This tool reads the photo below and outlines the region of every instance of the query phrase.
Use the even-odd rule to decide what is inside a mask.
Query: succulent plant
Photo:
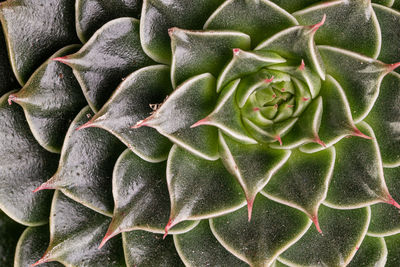
[[[400,0],[337,0],[333,1],[301,0],[9,0],[0,2],[0,94],[0,266],[7,266],[295,266],[400,266],[400,206],[395,199],[400,200],[400,74]]]

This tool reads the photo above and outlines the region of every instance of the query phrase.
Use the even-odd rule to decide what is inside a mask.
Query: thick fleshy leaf
[[[365,236],[370,219],[370,209],[366,208],[349,210],[340,210],[332,209],[321,205],[319,212],[320,223],[324,230],[323,236],[311,227],[303,237],[280,256],[279,260],[289,265],[316,266],[346,266],[351,260],[360,246]]]
[[[370,2],[380,4],[380,5],[384,5],[390,7],[392,6],[395,1],[396,0],[373,0]],[[375,8],[375,4],[373,7]]]
[[[263,191],[267,197],[283,204],[291,206],[300,210],[306,213],[314,223],[318,231],[321,231],[318,221],[318,209],[322,202],[325,198],[328,190],[328,186],[334,169],[335,161],[335,150],[331,148],[312,154],[306,154],[296,150],[293,151],[289,159],[273,176]]]
[[[18,105],[13,105],[9,106],[7,102],[9,93],[0,98],[0,156],[0,195],[0,206],[3,211],[14,220],[25,225],[38,225],[46,223],[48,220],[52,192],[41,192],[37,194],[33,193],[34,189],[50,177],[55,172],[58,161],[58,155],[50,153],[41,147],[34,138],[25,119],[23,111]]]
[[[382,33],[382,47],[378,59],[384,62],[392,63],[393,62],[400,62],[400,49],[398,45],[396,45],[400,43],[400,28],[397,26],[400,25],[400,12],[390,8],[379,5],[374,4],[373,8],[378,19]]]
[[[208,18],[214,11],[224,0],[211,0],[197,1],[195,2],[191,0],[168,1],[162,0],[144,0],[142,8],[141,19],[140,34],[142,46],[145,52],[155,61],[162,63],[170,64],[171,60],[171,50],[170,39],[168,35],[168,30],[173,27],[181,27],[194,30],[200,30]]]
[[[379,88],[383,78],[387,74],[395,67],[392,65],[388,65],[378,61],[344,50],[328,46],[318,46],[319,50],[323,59],[328,73],[338,81],[341,86],[342,86],[351,108],[353,118],[357,122],[363,120],[368,114],[372,108],[379,94]]]
[[[233,51],[233,58],[220,74],[217,81],[217,92],[219,92],[230,82],[236,79],[255,72],[259,71],[261,68],[275,64],[285,62],[286,60],[275,53],[268,52],[262,51],[249,52],[236,48]]]
[[[4,213],[0,209],[0,237],[1,235],[0,244],[0,266],[13,266],[13,261],[16,250],[16,246],[20,235],[23,231],[24,227],[11,219]]]
[[[314,42],[314,36],[318,29],[324,24],[325,16],[321,15],[318,20],[314,22],[316,25],[304,26],[295,26],[279,32],[257,46],[255,50],[262,50],[275,52],[286,58],[295,59],[299,61],[304,60],[306,65],[309,65],[324,81],[325,77],[325,68]]]
[[[353,267],[360,267],[358,266],[368,267],[385,266],[387,258],[387,249],[386,244],[383,238],[379,238],[367,236],[366,235],[361,245],[357,250],[357,252],[351,262],[346,266]]]
[[[210,17],[204,25],[204,29],[211,30],[236,30],[247,34],[251,37],[252,47],[254,47],[265,39],[282,30],[298,24],[295,18],[283,9],[267,0],[229,0],[220,6]]]
[[[211,231],[207,220],[203,220],[196,228],[187,233],[174,236],[175,247],[186,266],[234,266],[243,267],[248,266],[226,250],[216,239]]]
[[[105,231],[111,219],[92,210],[72,200],[64,195],[60,191],[55,192],[52,204],[50,222],[50,243],[43,257],[36,262],[32,267],[46,262],[57,261],[69,266],[125,266],[121,238],[115,238],[101,249],[97,248]]]
[[[236,183],[235,178],[228,173],[220,160],[212,161],[205,160],[191,154],[185,150],[175,145],[171,150],[168,160],[167,169],[167,180],[171,203],[171,207],[170,220],[165,228],[166,232],[173,226],[182,221],[189,220],[194,220],[213,217],[228,213],[238,209],[246,203],[241,189],[238,183]]]
[[[97,112],[107,100],[120,82],[124,78],[137,69],[153,64],[153,62],[143,51],[140,45],[139,32],[139,20],[132,18],[118,18],[107,23],[97,31],[83,47],[76,53],[68,56],[55,59],[71,66],[75,75],[81,86],[89,105],[93,111]]]
[[[235,93],[240,80],[238,79],[229,84],[221,93],[215,108],[207,117],[197,122],[192,126],[211,125],[220,128],[223,132],[232,137],[238,140],[243,143],[254,144],[258,142],[251,137],[250,137],[242,122],[241,113],[240,109],[236,103],[236,95]]]
[[[176,251],[172,237],[167,236],[164,241],[162,235],[141,231],[130,231],[132,232],[123,233],[123,244],[127,266],[166,266],[164,267],[172,266],[177,267],[184,266]]]
[[[320,139],[318,133],[320,127],[321,119],[323,112],[323,104],[322,97],[319,97],[313,101],[301,115],[296,123],[293,127],[289,132],[283,139],[282,144],[271,144],[270,146],[275,149],[292,149],[305,143],[312,142],[317,143],[324,147],[325,145]]]
[[[357,138],[353,138],[343,139],[335,145],[337,160],[325,203],[331,207],[344,208],[357,208],[367,206],[374,203],[381,202],[385,202],[393,204],[393,200],[389,193],[385,183],[379,148],[374,135],[373,131],[370,126],[363,122],[358,125],[365,133],[372,137],[372,140]]]
[[[138,18],[141,12],[142,0],[76,0],[75,8],[76,16],[76,30],[79,38],[84,44],[95,32],[95,31],[109,21],[122,17],[133,17]]]
[[[12,67],[15,75],[19,83],[23,85],[34,71],[38,67],[49,57],[58,50],[66,45],[79,42],[75,32],[74,21],[74,1],[66,0],[15,0],[1,3],[0,8],[0,18],[4,29]]]
[[[194,154],[209,160],[214,160],[218,158],[217,143],[217,128],[210,126],[206,126],[191,128],[194,123],[206,117],[214,108],[217,96],[215,90],[215,78],[210,74],[206,73],[194,77],[184,83],[171,94],[168,98],[150,117],[138,122],[133,128],[138,128],[145,126],[155,128],[161,134],[167,137],[172,141]]]
[[[5,39],[4,36],[3,31],[0,31],[0,95],[2,95],[12,90],[18,89],[20,87],[13,73],[9,60],[7,52]]]
[[[246,207],[232,213],[210,220],[211,229],[218,241],[229,251],[236,256],[252,266],[256,267],[269,266],[278,256],[281,253],[291,246],[306,232],[310,225],[309,221],[306,216],[297,210],[275,202],[260,195],[256,198],[251,222],[248,222],[246,216]]]
[[[166,168],[166,163],[150,163],[141,159],[128,149],[120,156],[115,166],[113,176],[113,194],[115,205],[114,210],[113,219],[103,240],[102,245],[114,236],[122,232],[126,232],[136,230],[143,230],[158,233],[164,233],[164,229],[165,225],[168,221],[170,209],[170,204],[165,170]],[[198,223],[193,221],[188,221],[175,226],[169,232],[173,234],[185,232],[193,228]]]
[[[318,134],[319,138],[325,145],[324,147],[319,143],[310,143],[303,146],[301,150],[305,152],[315,152],[324,149],[325,146],[330,146],[340,141],[344,137],[349,135],[360,136],[366,138],[368,137],[362,134],[355,125],[347,98],[343,89],[337,81],[332,76],[328,75],[326,79],[322,84],[320,95],[322,97],[323,107],[322,115]]]
[[[211,73],[217,78],[224,66],[232,58],[232,50],[236,48],[246,50],[250,49],[250,37],[244,33],[232,31],[198,31],[184,30],[177,28],[173,28],[168,31],[171,37],[172,55],[171,79],[174,87],[179,85],[186,80],[196,75],[204,73]]]
[[[118,139],[102,129],[92,128],[77,130],[78,127],[82,125],[93,115],[89,107],[85,107],[76,117],[70,126],[65,139],[57,172],[51,178],[35,190],[50,189],[60,189],[62,192],[76,201],[101,213],[110,216],[112,212],[113,205],[111,189],[112,179],[112,173],[115,162],[125,147],[120,143]]]
[[[400,265],[400,233],[396,235],[390,236],[385,238],[386,245],[388,250],[388,254],[387,261],[385,267],[396,267]]]
[[[391,167],[400,166],[400,133],[398,126],[400,123],[400,108],[399,104],[400,98],[400,75],[396,73],[392,72],[383,79],[378,99],[366,120],[374,130],[380,149],[384,166],[389,166]]]
[[[311,5],[319,1],[320,0],[270,0],[270,1],[275,3],[284,9],[291,13],[298,10],[302,9]]]
[[[154,129],[146,127],[138,129],[131,129],[132,125],[150,114],[153,110],[151,106],[157,107],[166,97],[172,90],[169,73],[169,67],[161,65],[156,65],[143,68],[129,75],[120,85],[112,96],[102,108],[84,127],[98,127],[106,130],[113,134],[141,158],[151,162],[157,162],[165,160],[171,147],[170,141],[165,137],[161,135]]]
[[[262,144],[254,144],[252,145],[242,144],[220,133],[219,136],[219,149],[222,161],[227,170],[234,175],[244,190],[248,204],[249,218],[250,221],[253,203],[257,194],[267,183],[274,174],[288,159],[291,154],[291,152],[287,150],[279,150],[271,149],[268,145]]]
[[[58,153],[60,152],[69,125],[77,114],[86,104],[85,100],[80,87],[70,68],[59,62],[48,60],[38,68],[20,91],[10,96],[9,100],[18,103],[23,109],[32,133],[38,142],[46,149],[51,152]],[[79,46],[73,45],[64,48],[60,50],[50,58],[63,56],[69,53],[72,53],[78,50]]]
[[[396,234],[400,234],[400,214],[399,209],[393,206],[384,203],[380,203],[371,206],[371,222],[368,231],[368,235],[379,236],[386,236]],[[395,168],[384,168],[385,180],[387,185],[390,190],[393,194],[393,199],[400,199],[400,168],[399,167]]]
[[[48,246],[50,238],[49,229],[48,224],[43,226],[35,227],[28,227],[21,236],[18,242],[15,255],[14,267],[24,267],[29,266],[33,264],[41,257],[42,257],[45,251]],[[58,267],[65,266],[60,263],[56,262],[51,262],[40,265],[42,267]],[[12,266],[11,265],[3,265],[6,266]]]
[[[381,33],[378,21],[372,8],[370,0],[338,0],[327,3],[323,3],[297,12],[293,14],[299,22],[301,24],[305,25],[317,23],[324,14],[326,14],[326,25],[316,34],[315,39],[316,43],[320,45],[329,45],[345,49],[363,54],[370,57],[377,58],[381,49]]]

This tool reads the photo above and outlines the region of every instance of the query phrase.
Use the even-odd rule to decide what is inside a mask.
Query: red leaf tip
[[[254,203],[254,199],[256,198],[252,197],[250,198],[246,198],[247,200],[248,216],[248,222],[252,221],[251,220],[252,215],[252,211]]]
[[[317,215],[313,215],[312,217],[311,215],[311,219],[317,230],[321,235],[323,234],[319,224],[318,217]]]
[[[10,94],[8,98],[8,104],[11,105],[12,105],[12,102],[16,102],[17,98],[16,94]]]
[[[238,48],[234,48],[233,51],[234,56],[238,56],[241,50]]]
[[[360,137],[366,139],[372,139],[372,137],[366,135],[359,130],[360,129],[355,128],[353,131],[352,135],[355,136]]]
[[[109,240],[117,234],[119,233],[115,233],[109,228],[107,232],[101,242],[98,248],[99,249],[101,249],[107,242]]]
[[[38,266],[38,265],[48,262],[48,260],[44,255],[43,257],[34,263],[29,266],[31,267]]]
[[[326,144],[322,141],[318,135],[319,134],[315,134],[315,138],[313,139],[313,143],[314,142],[324,147],[325,148],[326,148]]]
[[[92,121],[89,121],[80,126],[75,129],[77,131],[87,128],[93,127],[94,126]]]
[[[137,129],[143,127],[143,126],[147,127],[151,127],[149,123],[147,123],[151,120],[152,116],[149,117],[143,120],[138,121],[135,125],[131,127],[133,129]]]
[[[271,76],[271,78],[264,79],[265,84],[266,83],[270,83],[274,80],[274,76]]]
[[[277,135],[275,138],[275,141],[276,139],[279,143],[281,147],[283,145],[282,140],[280,136],[281,135]]]
[[[53,61],[57,61],[63,63],[63,64],[67,64],[68,65],[69,63],[68,56],[64,56],[62,57],[57,57],[52,59]]]
[[[168,234],[169,229],[173,226],[173,222],[172,218],[170,218],[166,226],[165,227],[165,234],[163,235],[163,239],[165,239]]]
[[[322,26],[323,26],[326,20],[326,14],[324,14],[322,19],[319,23],[312,25],[311,24],[311,29],[312,33],[314,33]]]
[[[192,125],[191,124],[190,128],[194,128],[202,125],[209,125],[211,121],[209,117],[207,117],[198,121]]]
[[[46,182],[44,183],[38,187],[34,190],[33,189],[33,193],[35,193],[42,190],[51,189],[55,189],[55,188],[51,186],[48,182]]]
[[[389,200],[386,201],[386,203],[394,206],[399,209],[400,209],[400,205],[389,195]]]
[[[299,70],[302,71],[305,69],[305,63],[303,58],[299,67]]]
[[[398,63],[388,64],[387,63],[388,72],[390,72],[398,68],[399,66],[400,68],[400,62],[396,62]]]

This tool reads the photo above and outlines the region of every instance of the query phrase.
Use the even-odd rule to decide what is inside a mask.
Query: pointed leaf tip
[[[299,67],[300,72],[301,71],[305,70],[305,63],[303,58]]]
[[[398,204],[389,194],[389,200],[386,201],[386,203],[394,206],[398,209],[400,209],[400,204]]]
[[[279,143],[281,147],[283,145],[282,140],[280,135],[278,135],[275,137],[275,141],[276,139]]]
[[[321,235],[323,234],[319,224],[318,216],[317,215],[313,215],[311,218],[311,219],[317,230]]]
[[[140,128],[144,126],[145,127],[151,127],[148,123],[148,121],[150,121],[152,117],[152,116],[149,117],[143,120],[138,121],[134,126],[131,126],[132,129],[136,129]]]
[[[388,64],[387,65],[388,73],[392,71],[393,71],[399,67],[400,67],[400,62],[396,62],[398,63]]]
[[[313,33],[314,33],[322,26],[323,26],[326,20],[326,14],[324,14],[322,20],[318,23],[310,26],[312,34]]]
[[[274,79],[276,77],[272,76],[271,78],[268,78],[263,81],[266,83],[271,83]]]
[[[108,241],[109,240],[113,237],[119,233],[117,232],[111,231],[113,230],[109,228],[107,232],[101,242],[98,248],[99,249],[101,249]]]
[[[190,127],[190,128],[194,128],[202,125],[208,125],[210,123],[210,119],[209,117],[205,117],[207,118],[202,119],[195,123],[191,126]]]
[[[233,54],[234,56],[238,56],[241,50],[238,48],[234,48],[233,50]]]
[[[166,226],[165,227],[165,232],[163,236],[163,239],[165,239],[168,234],[169,229],[172,228],[173,224],[173,222],[172,218],[170,218]]]
[[[320,145],[325,148],[327,147],[325,143],[321,140],[319,136],[316,134],[314,140],[312,141]]]
[[[55,189],[55,188],[51,186],[51,185],[46,182],[44,183],[38,187],[34,190],[33,189],[33,193],[35,193],[42,190],[51,189]]]
[[[38,266],[39,265],[47,262],[49,260],[44,257],[46,256],[44,256],[36,262],[30,265],[30,267]]]
[[[252,221],[251,220],[252,215],[252,211],[254,203],[254,199],[256,198],[253,197],[251,198],[247,198],[248,215],[248,222]]]
[[[16,94],[10,94],[8,98],[8,104],[11,105],[12,105],[12,102],[16,102],[17,98]]]
[[[93,127],[93,122],[91,121],[89,121],[80,126],[75,129],[77,131],[87,128]]]
[[[360,137],[362,138],[371,140],[373,138],[371,137],[366,135],[359,130],[360,129],[355,128],[352,135],[355,136]]]
[[[53,61],[57,61],[67,65],[70,63],[68,59],[68,56],[64,56],[62,57],[57,57],[52,59]]]

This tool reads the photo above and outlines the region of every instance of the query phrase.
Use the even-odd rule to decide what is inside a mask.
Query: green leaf
[[[297,150],[292,151],[291,155],[287,162],[274,174],[262,192],[269,198],[282,204],[291,206],[304,212],[314,223],[319,232],[324,231],[324,225],[322,231],[318,223],[318,211],[319,207],[326,197],[330,180],[334,169],[335,161],[335,150],[331,148],[312,154],[305,154]]]
[[[196,75],[209,72],[217,78],[224,66],[228,63],[232,56],[232,50],[236,48],[246,50],[250,49],[250,37],[244,33],[232,31],[197,31],[185,30],[177,28],[173,28],[169,30],[170,38],[171,36],[172,56],[171,77],[173,86],[176,87],[186,80]]]
[[[302,9],[311,5],[321,0],[270,0],[270,1],[275,3],[284,9],[291,13],[300,9]]]
[[[381,49],[381,30],[370,0],[340,0],[327,3],[322,3],[297,12],[293,14],[300,23],[304,25],[317,23],[324,14],[326,14],[326,23],[322,29],[315,34],[315,40],[318,45],[330,45],[363,54],[370,57],[377,58]]]
[[[357,136],[365,138],[370,138],[363,134],[355,125],[347,98],[343,89],[339,83],[331,76],[328,74],[326,79],[322,84],[320,95],[322,97],[323,107],[322,115],[318,135],[320,139],[327,147],[331,146],[340,141],[343,137],[350,136]],[[305,145],[300,149],[304,152],[314,152],[325,149],[320,143],[311,143]]]
[[[400,12],[390,8],[379,5],[373,4],[373,8],[378,19],[382,33],[382,47],[378,59],[384,62],[392,63],[400,61],[400,51],[397,44],[400,43],[400,31],[398,26],[400,23]]]
[[[347,266],[360,246],[365,236],[370,219],[370,209],[366,208],[349,210],[337,210],[321,206],[319,212],[320,224],[324,226],[324,234],[322,235],[311,227],[303,237],[280,256],[279,260],[288,265],[317,266],[325,265],[326,266]]]
[[[243,267],[248,266],[226,250],[217,240],[214,236],[209,226],[209,222],[203,219],[197,227],[190,231],[190,232],[178,235],[174,235],[175,247],[185,265],[188,266],[234,266]]]
[[[236,103],[236,90],[240,80],[236,80],[225,87],[221,94],[219,96],[218,102],[214,110],[205,118],[199,121],[192,126],[193,127],[204,125],[211,125],[219,128],[225,133],[230,136],[238,140],[243,143],[254,144],[258,142],[250,137],[243,124],[242,121],[241,111],[240,110]]]
[[[197,1],[195,2],[191,0],[168,1],[160,0],[144,0],[142,8],[140,32],[142,46],[145,52],[153,59],[158,62],[167,64],[171,64],[171,50],[170,39],[168,35],[168,29],[175,27],[182,27],[187,29],[198,30],[202,29],[203,26],[207,19],[224,0],[211,0]]]
[[[251,144],[253,145],[242,144],[220,133],[219,136],[219,149],[222,161],[227,170],[233,175],[234,175],[245,192],[248,208],[248,216],[250,220],[254,200],[258,192],[260,192],[274,174],[289,158],[292,152],[285,150],[275,150],[264,144]]]
[[[127,232],[135,230],[143,230],[156,233],[164,233],[164,228],[169,218],[170,202],[165,172],[166,166],[166,162],[158,163],[150,163],[141,159],[128,149],[119,157],[114,169],[113,176],[113,194],[115,205],[114,210],[113,219],[103,240],[101,246],[114,236],[122,232]],[[185,232],[196,226],[198,222],[188,221],[177,225],[169,231],[173,234]]]
[[[368,230],[368,234],[374,236],[386,236],[400,233],[400,216],[399,209],[391,205],[384,204],[378,203],[380,204],[371,205],[371,222]],[[400,199],[400,168],[385,168],[384,170],[385,180],[388,187],[393,193],[393,199]]]
[[[76,0],[75,8],[76,20],[76,29],[79,39],[84,43],[102,26],[109,21],[122,17],[133,17],[138,18],[141,12],[142,0]]]
[[[34,136],[41,146],[49,151],[55,153],[60,153],[63,142],[70,123],[79,112],[86,104],[85,100],[78,82],[76,80],[70,68],[59,62],[48,60],[38,68],[20,91],[10,96],[10,100],[20,105],[24,110],[27,121]],[[76,45],[71,45],[60,50],[50,58],[63,56],[69,53],[73,53],[80,47]]]
[[[325,204],[337,208],[356,208],[368,206],[375,203],[381,202],[385,202],[389,203],[393,200],[389,193],[385,183],[379,148],[372,130],[369,125],[363,122],[359,124],[360,128],[373,138],[372,140],[357,138],[344,139],[335,145],[337,159],[331,182],[329,188]]]
[[[214,160],[219,157],[217,149],[217,128],[210,126],[204,126],[191,129],[191,127],[194,123],[206,117],[212,110],[215,105],[216,100],[215,83],[215,79],[210,73],[206,73],[194,77],[184,83],[174,91],[162,105],[149,117],[139,122],[132,128],[139,128],[143,126],[155,128],[161,134],[167,137],[172,141],[177,144],[196,155],[209,160]]]
[[[237,257],[254,267],[269,266],[278,256],[281,253],[291,246],[306,232],[310,225],[309,221],[305,215],[295,209],[279,204],[259,195],[256,199],[251,222],[247,222],[246,207],[232,213],[210,220],[211,229],[218,241],[229,251]]]
[[[233,30],[242,32],[247,34],[251,37],[252,43],[252,47],[254,47],[265,39],[280,31],[292,26],[299,25],[295,18],[286,11],[278,6],[266,0],[229,0],[224,3],[212,14],[204,25],[204,29],[211,30]]]
[[[400,134],[397,126],[400,122],[400,108],[398,104],[400,100],[400,75],[396,73],[392,72],[383,79],[378,98],[373,108],[365,121],[369,123],[374,130],[380,149],[384,166],[389,167],[393,167],[400,166]]]
[[[0,193],[0,208],[9,216],[14,220],[22,224],[34,226],[43,224],[47,222],[49,213],[52,192],[41,192],[37,194],[33,193],[34,189],[50,177],[56,171],[56,167],[58,163],[58,155],[50,153],[41,147],[34,138],[25,119],[24,113],[20,107],[16,105],[8,106],[7,101],[10,94],[7,94],[0,98],[0,156]]]
[[[48,224],[43,226],[35,227],[29,227],[24,231],[19,240],[16,249],[14,264],[15,267],[24,267],[29,266],[35,263],[45,252],[50,240],[49,228]],[[56,262],[48,262],[50,263],[41,264],[41,266],[46,267],[58,267],[65,266],[60,263]],[[7,266],[12,266],[10,265],[4,265]]]
[[[184,266],[176,251],[172,237],[168,236],[163,241],[162,235],[159,235],[142,231],[134,231],[130,232],[122,233],[123,239],[123,244],[127,266],[172,266],[177,267]]]
[[[325,16],[321,15],[315,25],[307,26],[295,26],[284,30],[274,35],[257,46],[255,49],[258,50],[270,51],[275,52],[284,57],[289,59],[304,60],[306,66],[310,65],[313,70],[324,80],[325,78],[325,68],[314,42],[314,36],[318,29],[324,24]]]
[[[394,65],[388,65],[378,61],[344,50],[327,46],[319,46],[319,51],[320,51],[328,73],[337,80],[342,87],[346,95],[351,108],[353,118],[357,122],[363,120],[368,114],[374,105],[379,93],[379,88],[384,77],[394,69]]]
[[[120,82],[124,78],[134,71],[154,63],[143,51],[140,45],[139,30],[139,20],[132,18],[120,18],[111,21],[101,27],[77,53],[63,57],[54,59],[62,62],[72,67],[74,73],[81,86],[87,101],[94,112],[98,111],[101,107],[108,99]]]
[[[155,110],[159,104],[163,102],[166,97],[172,90],[169,74],[169,67],[162,65],[156,65],[142,68],[131,74],[124,80],[106,103],[101,109],[84,127],[98,127],[106,130],[118,138],[135,153],[146,161],[157,162],[165,160],[171,147],[171,144],[168,139],[161,135],[154,129],[145,127],[138,129],[131,129],[130,127],[140,120],[147,116],[153,111],[151,105],[155,106]]]
[[[396,0],[373,0],[370,2],[380,4],[380,5],[384,5],[390,7],[392,6],[395,1]],[[374,9],[376,5],[373,5]]]
[[[233,58],[220,74],[217,81],[217,92],[219,92],[230,82],[238,78],[257,72],[262,68],[268,66],[279,63],[283,63],[287,61],[275,53],[268,52],[262,51],[249,52],[236,48],[233,51]]]
[[[325,145],[320,139],[318,133],[320,126],[322,116],[323,112],[323,104],[322,97],[318,97],[318,98],[311,102],[311,103],[303,113],[302,113],[294,126],[284,138],[282,144],[271,144],[270,146],[275,149],[292,149],[297,147],[305,143],[312,142],[317,143],[324,147]]]
[[[15,75],[19,83],[23,85],[34,71],[38,67],[49,57],[58,50],[66,45],[79,42],[75,32],[74,17],[74,1],[66,0],[14,0],[1,3],[0,8],[0,19],[4,30],[10,57],[12,67]]]
[[[13,261],[15,253],[15,248],[17,244],[19,236],[23,232],[24,228],[23,226],[17,223],[11,219],[4,213],[0,209],[0,237],[1,235],[0,244],[0,266],[13,266]]]
[[[3,32],[4,31],[0,30],[0,96],[12,90],[17,89],[20,87],[13,73],[9,60],[7,52],[6,44]]]
[[[183,149],[175,145],[171,150],[168,160],[167,167],[167,180],[171,203],[171,207],[170,220],[165,228],[166,232],[173,226],[182,221],[208,218],[231,212],[238,209],[243,206],[245,202],[241,188],[236,182],[234,177],[228,173],[220,160],[214,161],[209,161],[195,156]]]
[[[400,233],[396,235],[390,236],[385,238],[386,245],[388,250],[388,254],[387,261],[385,267],[395,267],[399,266],[400,262]]]
[[[36,262],[32,267],[46,262],[57,261],[69,266],[125,266],[121,238],[115,238],[100,250],[98,246],[105,231],[111,219],[92,210],[72,200],[64,195],[60,191],[55,192],[52,204],[50,222],[50,243],[43,257]]]
[[[378,238],[367,236],[366,235],[361,245],[351,262],[346,266],[353,267],[357,267],[359,266],[368,267],[385,266],[386,261],[388,252],[387,249],[386,244],[383,238]]]
[[[61,153],[61,156],[57,171],[52,178],[40,186],[35,191],[46,189],[59,189],[69,197],[82,204],[104,215],[111,216],[113,205],[111,188],[112,180],[112,173],[115,162],[125,147],[112,135],[101,129],[92,128],[77,130],[79,126],[83,125],[93,114],[88,107],[84,107],[71,124],[67,133]]]

